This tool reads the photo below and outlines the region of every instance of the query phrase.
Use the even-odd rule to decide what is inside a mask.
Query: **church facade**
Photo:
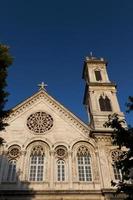
[[[116,147],[112,145],[110,136],[112,131],[110,128],[106,128],[102,125],[108,120],[108,115],[114,113],[118,113],[120,117],[124,117],[120,109],[116,94],[116,85],[109,80],[106,68],[108,63],[102,58],[98,59],[91,56],[85,59],[83,73],[83,78],[86,82],[84,97],[84,102],[87,112],[90,117],[90,122],[86,124],[48,94],[45,90],[44,85],[41,85],[40,90],[35,94],[15,107],[7,120],[9,124],[4,131],[0,133],[5,142],[0,148],[1,153],[0,160],[0,200],[57,200],[101,200],[122,199],[122,197],[113,197],[114,189],[111,185],[111,180],[117,181],[121,178],[121,174],[114,164],[115,159],[119,152]]]

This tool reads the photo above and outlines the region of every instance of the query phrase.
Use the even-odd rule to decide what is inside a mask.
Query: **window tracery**
[[[18,160],[21,154],[21,150],[20,146],[16,145],[13,145],[9,147],[7,153],[6,151],[6,156],[3,156],[3,160],[5,164],[4,169],[2,176],[2,181],[5,182],[5,181],[8,182],[13,182],[17,181],[18,173],[18,171],[16,171],[17,167]]]
[[[57,148],[56,146],[56,156],[60,158],[62,158],[66,156],[67,154],[67,150],[65,146],[61,145],[60,144]]]
[[[37,112],[32,114],[28,117],[27,122],[27,126],[29,129],[30,130],[37,134],[41,134],[51,129],[53,125],[53,118],[51,117],[52,116],[44,112]]]
[[[121,173],[121,170],[118,168],[117,163],[119,161],[120,157],[122,154],[122,152],[120,151],[115,151],[117,150],[113,151],[112,150],[111,156],[112,160],[112,164],[114,175],[115,180],[121,180],[121,175],[122,177]]]
[[[21,150],[19,146],[17,145],[11,145],[13,146],[9,147],[8,152],[8,157],[12,159],[17,158],[20,156],[20,150]]]
[[[30,155],[30,165],[29,180],[32,181],[43,181],[44,169],[44,156],[45,156],[43,147],[40,145],[38,145],[34,147],[33,148]]]
[[[103,111],[112,111],[111,103],[109,98],[106,96],[105,97],[101,96],[100,96],[99,100],[100,110]]]
[[[92,176],[91,163],[91,159],[89,151],[87,147],[83,146],[81,146],[78,150],[77,154],[77,158],[78,170],[79,181],[92,181]]]

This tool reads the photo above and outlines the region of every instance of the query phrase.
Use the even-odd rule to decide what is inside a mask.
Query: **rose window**
[[[57,147],[56,150],[56,154],[58,157],[62,157],[66,156],[67,152],[66,147],[65,147],[61,145]]]
[[[27,121],[27,125],[30,130],[36,133],[43,133],[51,129],[53,125],[53,118],[48,114],[44,112],[37,112],[32,114],[28,117]]]
[[[15,158],[19,156],[20,154],[20,147],[18,146],[14,146],[14,145],[10,147],[8,151],[8,154],[11,158]]]
[[[61,148],[57,149],[57,155],[60,156],[64,156],[65,154],[65,149]]]

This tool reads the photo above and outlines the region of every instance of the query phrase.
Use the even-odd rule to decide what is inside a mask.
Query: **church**
[[[83,103],[86,107],[86,111],[89,117],[88,124],[82,121],[45,91],[45,85],[42,83],[38,92],[25,100],[12,109],[10,116],[6,120],[9,124],[4,131],[0,133],[5,142],[0,146],[0,200],[86,200],[112,200],[117,199],[122,200],[122,196],[114,196],[115,189],[111,185],[111,180],[119,181],[121,177],[120,171],[116,167],[114,163],[116,157],[119,153],[118,149],[112,145],[111,137],[112,129],[104,127],[104,123],[108,120],[108,114],[118,113],[121,118],[125,115],[121,112],[116,94],[116,85],[109,80],[107,70],[107,60],[90,56],[85,58],[83,69],[83,73],[82,77],[85,83],[85,87]]]

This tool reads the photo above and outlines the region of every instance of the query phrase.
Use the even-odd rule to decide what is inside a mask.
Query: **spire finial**
[[[46,83],[45,85],[43,81],[41,84],[38,84],[39,90],[45,90],[46,92],[46,88],[44,88],[48,86]]]

